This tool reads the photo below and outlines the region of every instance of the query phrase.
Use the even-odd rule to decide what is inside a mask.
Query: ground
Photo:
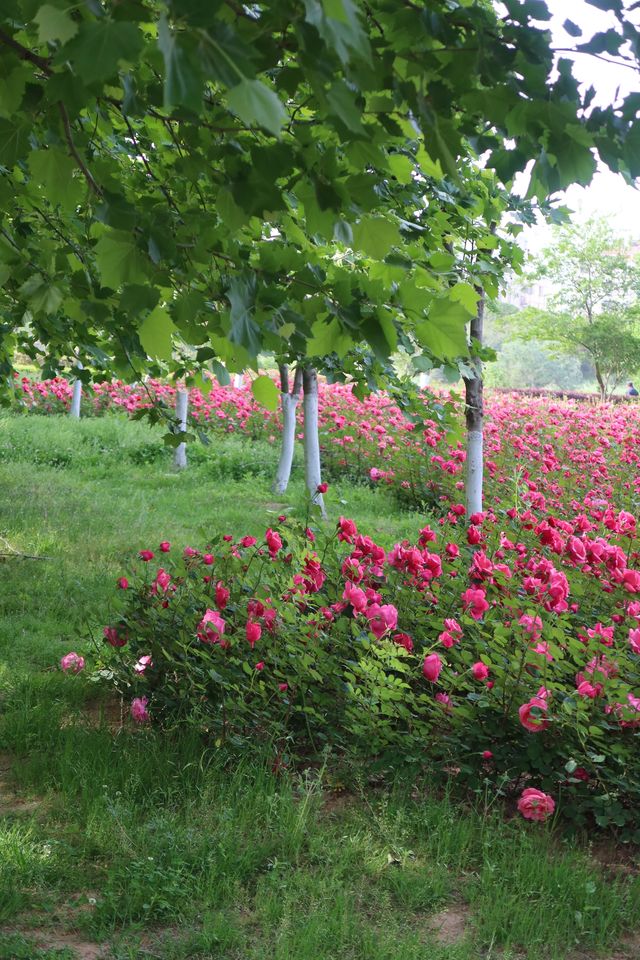
[[[245,958],[259,960],[471,960],[477,958],[577,960],[636,958],[640,953],[640,884],[632,856],[595,837],[576,838],[516,819],[489,792],[467,802],[434,792],[421,775],[385,783],[381,773],[342,767],[330,757],[324,766],[272,772],[272,758],[229,758],[189,733],[167,739],[132,727],[108,693],[81,677],[62,676],[56,662],[70,649],[87,655],[107,618],[114,585],[141,547],[155,547],[161,540],[202,545],[214,531],[261,534],[279,512],[304,515],[302,484],[296,480],[286,501],[273,502],[268,486],[275,455],[271,445],[220,439],[185,472],[176,476],[156,436],[144,425],[113,418],[75,423],[57,418],[5,416],[0,422],[0,554],[25,553],[1,557],[0,679],[2,694],[0,729],[0,960]],[[385,491],[339,483],[332,486],[327,501],[333,519],[345,512],[386,545],[416,530],[422,518],[399,510]]]

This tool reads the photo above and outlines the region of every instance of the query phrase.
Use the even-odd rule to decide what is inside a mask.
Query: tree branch
[[[14,50],[21,59],[32,63],[40,68],[47,76],[51,76],[53,71],[50,66],[50,62],[47,58],[41,57],[28,49],[2,30],[0,30],[0,42]]]
[[[64,131],[70,154],[78,166],[86,180],[91,190],[101,197],[103,196],[103,191],[97,183],[80,155],[76,147],[73,139],[69,117],[65,106],[62,101],[58,101],[58,108],[62,119]]]

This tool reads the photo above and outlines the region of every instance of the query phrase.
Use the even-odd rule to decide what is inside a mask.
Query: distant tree
[[[586,224],[565,226],[558,229],[554,243],[535,260],[534,279],[546,278],[553,289],[545,310],[526,309],[513,316],[503,318],[502,323],[515,339],[535,340],[553,344],[558,352],[582,359],[587,358],[592,363],[601,398],[607,399],[623,379],[640,366],[640,266],[631,248],[613,234],[603,221],[591,220]]]
[[[568,355],[554,356],[552,345],[535,340],[527,341],[517,339],[504,342],[497,350],[497,360],[487,366],[485,377],[487,386],[510,388],[544,388],[564,390],[576,390],[584,386],[585,381],[578,358]]]

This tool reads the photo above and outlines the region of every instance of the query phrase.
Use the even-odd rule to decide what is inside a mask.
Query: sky
[[[579,221],[592,216],[607,216],[614,231],[630,239],[640,240],[640,190],[627,185],[622,177],[604,169],[597,172],[591,185],[586,188],[572,186],[564,194],[564,204],[575,212],[575,220]],[[632,91],[640,92],[640,73],[620,65],[611,64],[587,55],[563,55],[574,60],[573,71],[575,78],[586,87],[593,85],[596,91],[594,105],[604,106],[616,102],[618,94],[625,95]],[[564,21],[569,19],[582,28],[583,36],[578,42],[589,39],[595,32],[615,25],[615,19],[610,15],[590,5],[584,0],[546,0],[553,18],[548,25],[551,30],[555,47],[571,47],[577,42],[563,28]],[[535,251],[549,242],[549,228],[542,225],[526,230],[523,239],[530,250]],[[640,30],[640,7],[628,16],[635,19]]]

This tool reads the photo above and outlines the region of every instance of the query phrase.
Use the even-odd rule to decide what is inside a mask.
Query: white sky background
[[[627,185],[621,176],[612,173],[605,168],[596,173],[589,187],[572,186],[564,194],[563,203],[575,212],[574,220],[579,221],[592,216],[602,216],[607,218],[615,232],[632,240],[640,240],[640,180],[637,189]],[[546,0],[553,19],[545,25],[552,29],[553,47],[570,47],[590,39],[594,32],[615,26],[615,18],[581,0]],[[597,90],[593,105],[605,106],[616,102],[619,95],[624,96],[630,92],[640,92],[640,73],[620,65],[607,63],[595,57],[582,54],[574,56],[563,53],[559,55],[573,60],[573,74],[585,88],[592,86]],[[526,229],[521,237],[529,250],[536,251],[549,242],[551,230],[545,225]],[[562,25],[567,18],[577,24],[583,31],[583,37],[573,38],[564,31]],[[631,14],[640,29],[640,7]]]

